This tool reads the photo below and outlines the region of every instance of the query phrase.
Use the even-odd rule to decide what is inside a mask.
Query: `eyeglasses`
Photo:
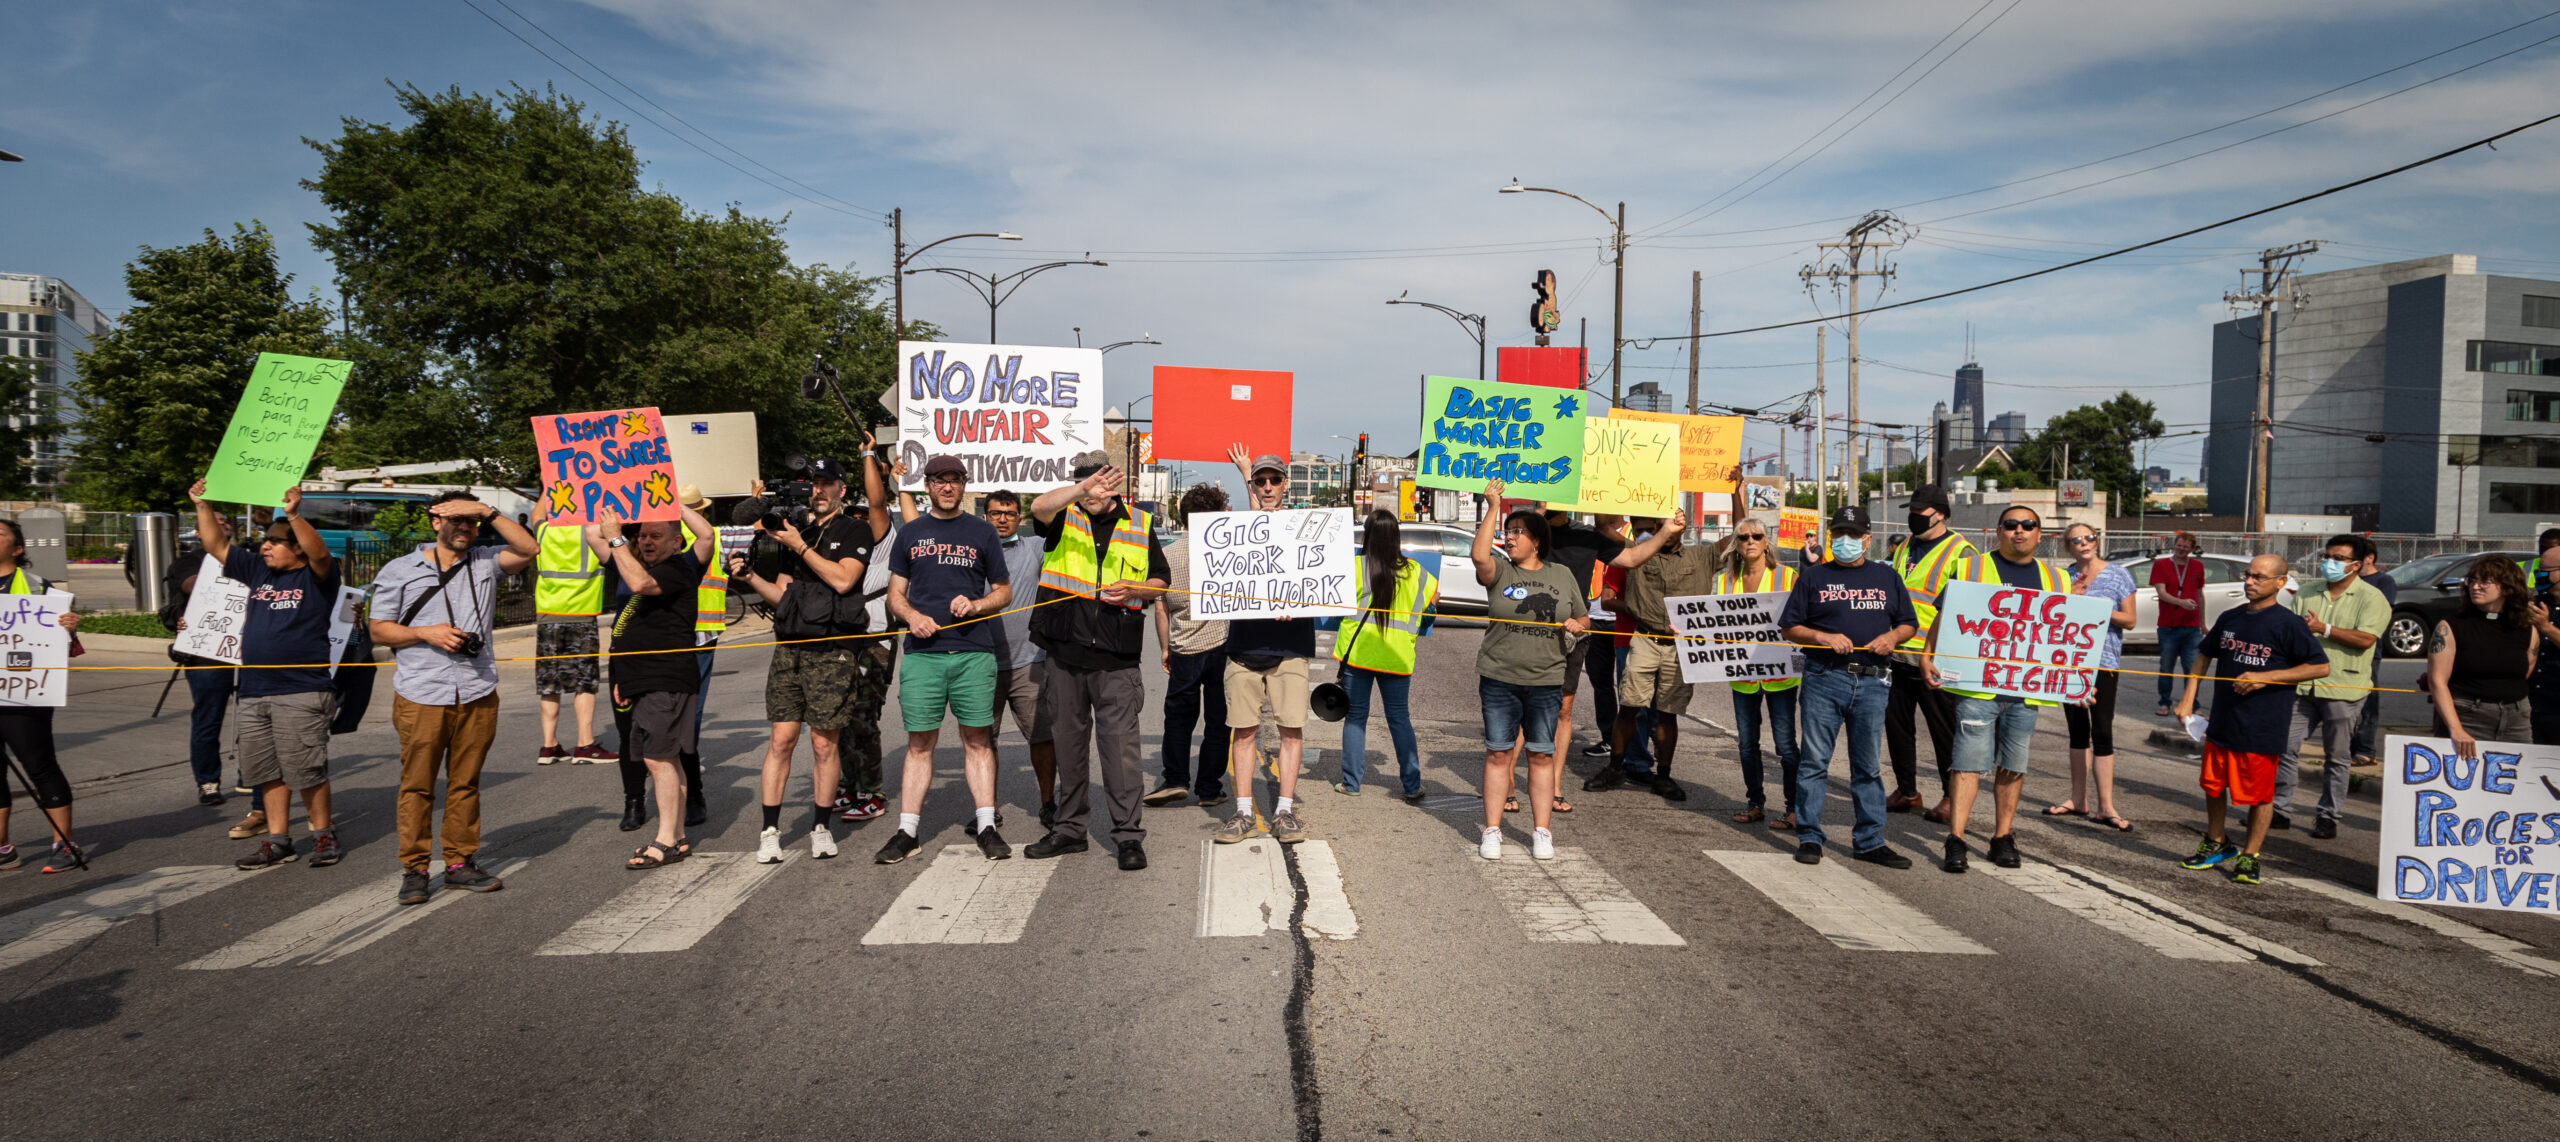
[[[262,536],[257,541],[257,546],[262,547],[272,544],[280,544],[291,545],[295,541],[290,537]]]
[[[1506,528],[1502,534],[1507,538],[1525,538],[1531,534],[1524,529],[1516,528]]]
[[[2002,520],[1999,525],[2002,530],[2017,531],[2040,530],[2041,526],[2039,521],[2021,519],[2019,520]]]
[[[927,477],[926,483],[936,485],[960,485],[965,484],[966,480],[965,476],[957,473],[943,473]]]
[[[1019,518],[1021,512],[1017,509],[990,509],[985,513],[988,518]]]
[[[2097,538],[2092,535],[2078,535],[2067,537],[2066,542],[2072,545],[2094,544]]]
[[[1287,480],[1283,477],[1275,476],[1271,477],[1256,477],[1251,481],[1253,485],[1258,487],[1267,486],[1281,486],[1286,484]]]

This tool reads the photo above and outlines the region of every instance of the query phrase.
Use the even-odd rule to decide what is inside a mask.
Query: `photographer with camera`
[[[494,656],[489,647],[500,576],[518,574],[534,562],[539,544],[531,532],[466,491],[444,491],[428,504],[435,540],[385,565],[374,581],[369,630],[374,643],[393,649],[393,723],[400,742],[400,780],[396,817],[403,874],[397,900],[404,905],[425,903],[429,897],[429,866],[438,769],[443,769],[445,784],[442,854],[446,887],[485,892],[502,888],[502,881],[475,865],[480,829],[478,781],[496,730],[499,704]],[[493,526],[506,546],[473,546],[483,519]]]
[[[773,610],[777,641],[768,673],[766,703],[772,733],[763,764],[761,786],[763,819],[757,861],[776,864],[782,859],[780,817],[792,759],[804,722],[812,736],[814,814],[809,835],[814,859],[834,857],[838,851],[826,820],[837,781],[839,736],[852,723],[861,649],[851,637],[865,632],[867,621],[860,585],[875,539],[868,522],[845,515],[846,474],[840,461],[822,458],[809,463],[809,516],[797,526],[769,510],[758,525],[784,552],[783,568],[767,579],[744,554],[731,556],[731,577],[744,583]]]

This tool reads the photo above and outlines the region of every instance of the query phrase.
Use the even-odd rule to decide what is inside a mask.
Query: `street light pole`
[[[1387,300],[1386,305],[1417,305],[1443,313],[1459,323],[1475,341],[1479,349],[1479,380],[1487,379],[1486,370],[1486,316],[1479,314],[1467,314],[1441,304],[1409,299],[1401,293],[1398,298]]]
[[[1627,239],[1625,223],[1625,203],[1620,201],[1615,215],[1591,202],[1567,191],[1550,188],[1524,186],[1515,178],[1512,184],[1498,188],[1501,193],[1517,193],[1534,192],[1556,194],[1573,199],[1597,211],[1612,227],[1611,249],[1615,272],[1612,331],[1613,339],[1611,362],[1611,403],[1614,409],[1620,402],[1620,375],[1622,366],[1624,294],[1624,262]]]
[[[960,234],[943,238],[908,251],[903,241],[903,221],[902,208],[893,208],[891,219],[893,234],[893,339],[902,339],[904,334],[903,313],[903,279],[907,262],[935,246],[951,241],[972,238],[990,238],[1000,240],[1021,241],[1022,236],[1008,231]]]
[[[950,274],[967,282],[989,305],[989,343],[996,343],[998,308],[1031,277],[1050,269],[1078,265],[1107,266],[1107,262],[1090,259],[1077,259],[1046,263],[1005,275],[989,275],[954,267],[936,266],[902,271],[906,274],[929,272]]]

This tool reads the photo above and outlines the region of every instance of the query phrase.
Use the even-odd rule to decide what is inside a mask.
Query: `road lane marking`
[[[119,879],[85,893],[0,917],[0,971],[77,945],[103,933],[119,921],[136,916],[152,914],[228,884],[243,881],[250,875],[230,865],[170,866]]]
[[[681,951],[689,948],[715,928],[769,877],[800,854],[797,849],[786,851],[783,863],[759,864],[744,852],[696,853],[672,867],[656,869],[538,949],[536,955],[576,955]]]
[[[1705,850],[1706,854],[1835,945],[1846,950],[1978,955],[1994,954],[1992,950],[1943,925],[1851,869],[1836,863],[1798,864],[1791,853]]]
[[[431,878],[432,897],[423,905],[399,906],[396,901],[402,874],[371,880],[234,943],[178,966],[186,970],[225,970],[256,967],[313,966],[327,964],[369,946],[413,924],[461,896],[474,894],[444,889],[441,871]],[[487,871],[502,879],[514,875],[530,858],[511,858],[488,865]]]
[[[2279,962],[2305,967],[2325,966],[2318,960],[2279,943],[2250,935],[2241,929],[2203,915],[2154,894],[2081,866],[2056,862],[2054,867],[2200,930],[2220,937],[2242,948]]]
[[[1285,931],[1296,899],[1280,844],[1267,837],[1256,837],[1240,843],[1224,845],[1203,839],[1198,937],[1256,936],[1271,931]],[[1344,891],[1337,857],[1326,840],[1309,840],[1296,846],[1299,870],[1308,887],[1308,900],[1301,927],[1312,938],[1347,940],[1357,937],[1358,923]]]
[[[1458,793],[1429,796],[1419,802],[1420,807],[1428,811],[1442,812],[1453,811],[1480,811],[1484,803],[1480,793]]]
[[[2209,938],[2103,889],[2040,862],[2009,870],[1986,864],[1977,869],[2109,931],[2122,935],[2168,958],[2212,962],[2253,962],[2255,957],[2223,940]]]
[[[2381,899],[2344,886],[2318,880],[2287,878],[2282,883],[2431,930],[2475,947],[2502,964],[2533,975],[2560,978],[2560,963],[2529,954],[2542,949],[2411,905]]]
[[[948,844],[937,853],[934,861],[903,891],[862,939],[864,945],[930,943],[974,944],[1018,942],[1043,889],[1058,865],[1056,860],[1011,859],[991,862],[971,844]]]
[[[1484,861],[1469,844],[1466,859],[1479,867],[1500,900],[1514,913],[1532,941],[1682,946],[1686,943],[1582,849],[1559,847],[1552,861],[1535,861],[1524,846],[1506,845],[1499,861]]]

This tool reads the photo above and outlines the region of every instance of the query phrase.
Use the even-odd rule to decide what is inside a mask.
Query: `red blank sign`
[[[1497,380],[1503,383],[1533,385],[1578,390],[1584,387],[1584,350],[1578,347],[1503,346],[1497,349]]]
[[[1293,376],[1290,372],[1159,366],[1154,368],[1153,442],[1156,461],[1227,462],[1229,446],[1241,441],[1251,456],[1272,455],[1288,458],[1293,404]]]

